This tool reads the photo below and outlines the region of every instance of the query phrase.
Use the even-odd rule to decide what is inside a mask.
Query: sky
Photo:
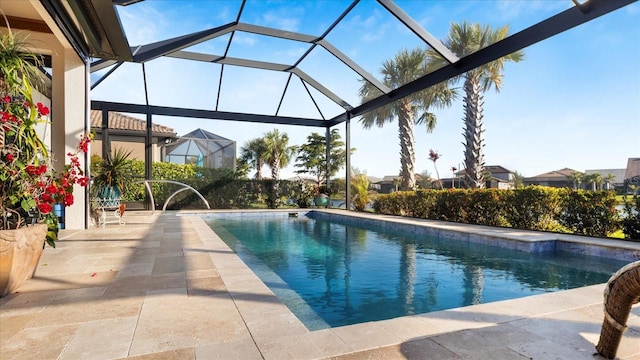
[[[524,60],[518,63],[506,63],[501,91],[490,90],[484,94],[485,165],[499,165],[528,177],[564,168],[581,171],[597,169],[623,169],[631,156],[640,158],[640,4],[637,2],[524,49]],[[288,75],[284,73],[225,66],[218,99],[221,65],[162,58],[144,64],[150,104],[213,110],[218,100],[218,110],[275,115]],[[466,21],[499,27],[509,25],[511,35],[573,6],[572,0],[465,0],[438,1],[396,0],[396,4],[437,39],[445,40],[451,23]],[[236,20],[241,1],[232,0],[147,0],[127,7],[118,7],[119,17],[132,47],[219,26]],[[362,0],[325,39],[379,80],[381,64],[401,50],[427,46],[375,1]],[[350,2],[334,0],[322,1],[283,1],[257,0],[248,1],[240,18],[241,22],[318,36],[349,6]],[[416,171],[435,175],[434,164],[428,158],[430,148],[442,155],[436,164],[441,177],[451,177],[451,167],[460,168],[463,161],[463,105],[461,96],[447,109],[433,109],[438,123],[430,134],[424,126],[416,126]],[[397,120],[380,128],[364,129],[356,117],[351,123],[352,166],[372,176],[396,175],[401,171]],[[275,127],[289,135],[291,145],[302,145],[311,132],[324,133],[324,128],[319,128],[153,116],[155,122],[171,127],[181,136],[199,127],[237,142],[238,153],[246,141],[260,137]],[[298,67],[354,107],[360,104],[358,90],[362,83],[359,76],[318,46]],[[247,33],[236,33],[227,56],[292,65],[310,46],[304,43],[274,39]],[[91,92],[92,99],[145,104],[141,64],[123,64]],[[345,111],[310,88],[320,113],[297,78],[293,77],[283,100],[278,115],[330,119]],[[184,50],[220,55],[224,53],[229,37],[223,36]],[[281,179],[296,176],[293,162],[281,172]],[[345,124],[336,126],[344,137]],[[95,80],[105,71],[92,75]],[[336,177],[345,177],[342,170]]]

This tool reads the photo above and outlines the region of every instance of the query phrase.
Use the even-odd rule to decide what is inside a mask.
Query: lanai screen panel
[[[166,146],[166,152],[165,161],[178,164],[194,164],[201,167],[212,168],[222,168],[235,169],[236,142],[202,129],[198,129],[182,137],[174,143]]]

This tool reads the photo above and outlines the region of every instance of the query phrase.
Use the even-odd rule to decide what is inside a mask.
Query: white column
[[[81,136],[85,131],[87,115],[86,98],[87,86],[85,65],[81,58],[71,48],[59,48],[58,53],[52,57],[52,86],[51,149],[56,161],[55,167],[57,171],[62,171],[65,164],[69,163],[67,153],[74,152]],[[74,190],[74,204],[65,209],[65,229],[84,229],[87,218],[85,188],[75,185]],[[80,156],[81,165],[86,168],[84,156]]]

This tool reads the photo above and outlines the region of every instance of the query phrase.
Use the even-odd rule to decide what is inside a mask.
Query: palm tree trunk
[[[402,100],[401,110],[398,115],[399,132],[401,163],[401,175],[402,179],[401,188],[403,190],[415,190],[415,149],[413,111],[410,100]]]
[[[467,76],[464,87],[465,93],[465,98],[463,99],[465,112],[465,128],[463,134],[465,138],[465,159],[466,173],[465,180],[469,188],[485,188],[484,175],[484,162],[483,149],[484,145],[483,132],[483,98],[478,79],[473,76]]]
[[[262,180],[262,172],[263,162],[260,158],[256,163],[256,174],[255,176],[256,180]]]

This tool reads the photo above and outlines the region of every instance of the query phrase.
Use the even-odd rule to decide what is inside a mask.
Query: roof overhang
[[[132,57],[129,45],[122,27],[113,2],[105,0],[94,1],[88,0],[39,0],[52,17],[58,26],[80,54],[87,57],[125,61],[131,61]]]

